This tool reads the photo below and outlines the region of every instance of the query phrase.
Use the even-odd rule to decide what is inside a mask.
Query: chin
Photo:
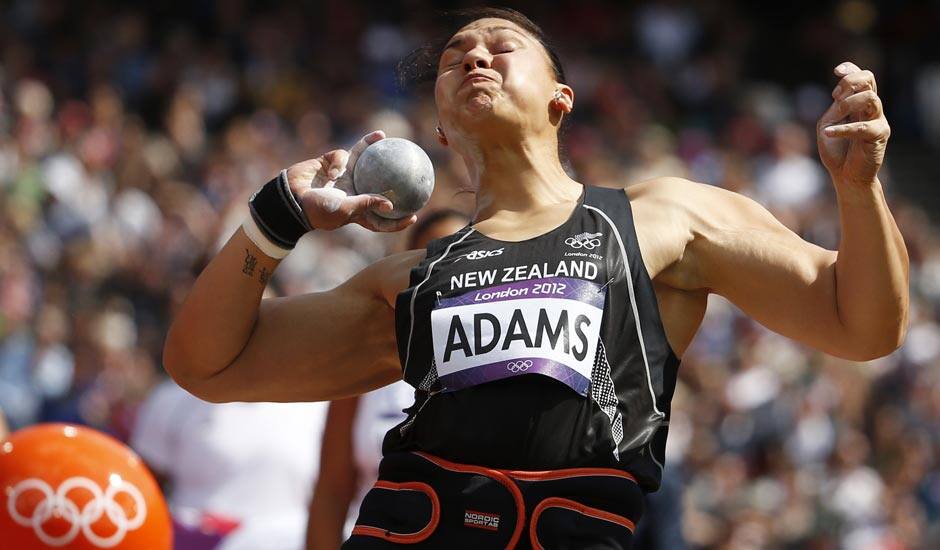
[[[515,117],[512,117],[501,108],[497,99],[487,94],[477,94],[474,96],[466,99],[460,110],[460,125],[470,133],[480,135],[498,132],[504,134],[518,129],[519,125]]]
[[[495,98],[485,93],[476,93],[465,100],[464,109],[470,119],[475,119],[487,117],[495,114],[496,105],[495,104]]]

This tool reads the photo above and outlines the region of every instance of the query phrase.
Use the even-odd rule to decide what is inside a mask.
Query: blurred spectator
[[[319,444],[326,412],[326,403],[207,403],[189,394],[170,380],[156,388],[142,407],[130,443],[162,481],[175,525],[174,547],[179,550],[209,548],[225,550],[244,549],[298,550],[303,547],[310,488],[317,475],[320,451]]]
[[[806,129],[794,123],[784,123],[777,127],[774,132],[773,157],[758,174],[756,180],[758,199],[769,208],[781,209],[807,207],[813,204],[828,182],[826,175],[820,164],[809,156],[816,150]]]
[[[0,441],[4,441],[9,433],[9,429],[7,425],[5,417],[3,413],[2,409],[0,409]]]

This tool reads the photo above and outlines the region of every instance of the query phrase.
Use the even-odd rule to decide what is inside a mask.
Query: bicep
[[[394,310],[379,297],[340,289],[332,291],[271,300],[269,304],[262,304],[255,333],[234,365],[265,365],[260,369],[253,369],[260,375],[246,385],[249,389],[255,385],[259,391],[268,389],[268,400],[291,401],[336,399],[366,392],[386,385],[400,378],[400,369],[394,335]],[[271,377],[279,377],[280,381],[272,382]]]
[[[845,346],[846,336],[837,311],[835,267],[837,253],[807,242],[785,226],[760,204],[746,196],[719,188],[694,183],[697,187],[693,192],[697,208],[689,213],[694,235],[687,249],[687,254],[693,263],[701,286],[728,299],[748,315],[771,330],[828,353],[840,355]]]
[[[263,300],[251,335],[244,348],[230,365],[205,382],[201,392],[206,399],[224,401],[313,401],[337,399],[366,392],[391,383],[400,378],[401,371],[398,358],[394,328],[394,310],[382,294],[379,280],[384,265],[380,261],[331,291]]]

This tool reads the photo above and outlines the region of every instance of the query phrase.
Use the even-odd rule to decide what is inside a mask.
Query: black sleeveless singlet
[[[453,461],[495,468],[538,470],[581,467],[614,467],[631,473],[645,492],[657,491],[661,480],[671,401],[680,362],[666,340],[651,280],[639,253],[629,198],[623,190],[586,186],[573,212],[563,224],[542,235],[518,242],[500,241],[481,234],[471,225],[428,244],[426,258],[410,271],[410,285],[396,299],[396,335],[404,380],[416,388],[416,402],[406,411],[408,418],[386,434],[382,452],[421,450]]]

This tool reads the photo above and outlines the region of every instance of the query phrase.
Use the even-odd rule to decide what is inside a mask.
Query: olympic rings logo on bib
[[[513,373],[523,372],[527,370],[534,365],[532,360],[526,359],[525,360],[515,361],[511,361],[506,365],[508,370]]]
[[[55,491],[45,481],[35,478],[25,479],[13,486],[8,495],[7,508],[10,515],[15,522],[25,527],[32,527],[37,537],[46,545],[55,547],[68,545],[81,534],[92,544],[101,548],[111,548],[122,542],[128,532],[140,528],[147,517],[146,502],[141,492],[135,485],[118,477],[103,491],[97,483],[86,477],[76,476],[64,480]],[[43,500],[34,508],[29,516],[21,514],[16,507],[21,494],[29,491],[37,491],[43,494]],[[63,519],[71,525],[63,535],[54,536],[45,531],[44,524],[54,517]],[[117,528],[113,534],[103,537],[94,532],[91,527],[104,516]],[[115,496],[123,492],[133,500],[135,513],[130,519],[124,506],[115,501]],[[75,491],[87,491],[92,496],[81,509],[68,495]]]

